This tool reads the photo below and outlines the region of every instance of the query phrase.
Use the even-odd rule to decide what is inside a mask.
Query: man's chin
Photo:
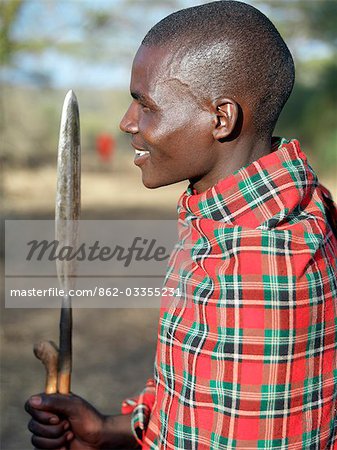
[[[165,186],[169,185],[167,184],[157,183],[149,181],[146,180],[145,182],[144,180],[142,181],[144,186],[149,189],[156,189]],[[169,184],[171,184],[170,182]]]
[[[156,189],[158,188],[168,186],[176,183],[179,181],[167,181],[165,182],[161,180],[156,180],[148,178],[147,178],[143,176],[142,179],[143,184],[146,188],[151,189]]]

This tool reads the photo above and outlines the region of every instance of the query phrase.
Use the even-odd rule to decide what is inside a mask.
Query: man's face
[[[123,131],[132,135],[132,145],[135,149],[135,164],[141,168],[143,184],[149,188],[154,188],[185,180],[198,181],[209,174],[215,164],[215,153],[212,149],[214,142],[212,134],[212,122],[214,118],[206,104],[202,103],[194,94],[192,88],[189,84],[181,82],[179,78],[179,67],[170,51],[157,47],[145,47],[141,46],[134,60],[132,71],[130,89],[133,100],[122,120],[120,126]]]

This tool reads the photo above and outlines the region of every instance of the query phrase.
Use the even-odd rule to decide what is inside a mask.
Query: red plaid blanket
[[[180,301],[165,303],[161,309],[155,371],[155,385],[151,380],[133,407],[133,426],[143,449],[216,449],[331,450],[337,448],[336,426],[337,384],[336,348],[337,328],[337,275],[336,260],[337,250],[336,210],[329,194],[319,183],[297,141],[275,140],[272,152],[201,194],[195,194],[188,188],[179,201],[179,242],[171,257],[167,274],[166,285],[180,290]]]

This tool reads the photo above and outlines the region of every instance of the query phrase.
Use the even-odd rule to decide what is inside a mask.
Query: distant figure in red
[[[97,137],[96,142],[96,150],[99,156],[103,162],[107,162],[113,159],[116,144],[113,136],[108,134],[101,134]]]

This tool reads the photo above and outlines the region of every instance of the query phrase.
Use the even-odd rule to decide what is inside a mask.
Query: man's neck
[[[216,142],[214,151],[218,153],[218,161],[213,171],[198,179],[190,180],[191,184],[197,193],[203,192],[216,184],[221,180],[226,178],[234,173],[241,168],[249,165],[255,161],[271,152],[271,137],[256,139],[256,137],[246,137],[235,141],[224,143]]]

